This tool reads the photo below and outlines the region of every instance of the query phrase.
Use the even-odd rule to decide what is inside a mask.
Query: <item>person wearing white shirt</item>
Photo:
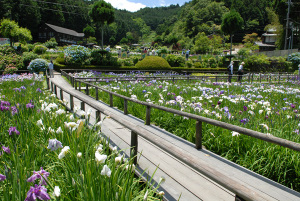
[[[238,82],[241,82],[242,81],[243,71],[243,65],[246,63],[242,62],[239,67],[238,72]]]

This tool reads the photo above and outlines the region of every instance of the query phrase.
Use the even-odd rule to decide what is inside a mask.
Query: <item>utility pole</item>
[[[289,1],[287,2],[288,4],[288,8],[287,17],[286,21],[287,19],[286,26],[286,32],[285,41],[284,48],[286,51],[287,47],[287,42],[288,34],[289,22],[289,18],[290,10],[291,0],[287,0]]]

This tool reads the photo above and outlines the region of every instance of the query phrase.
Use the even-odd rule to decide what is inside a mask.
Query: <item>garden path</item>
[[[145,139],[139,136],[138,139],[138,153],[139,151],[138,159],[137,174],[142,174],[144,178],[149,179],[153,174],[153,179],[157,184],[162,176],[166,179],[161,185],[159,189],[165,192],[165,200],[172,200],[190,201],[199,200],[235,200],[235,194],[217,184],[192,168],[162,150]],[[143,121],[130,115],[124,115],[123,112],[97,100],[97,103],[106,110],[121,116],[126,120],[142,127],[153,134],[153,137],[161,140],[170,142],[174,146],[175,146],[205,162],[211,167],[217,167],[216,170],[228,175],[232,180],[237,180],[254,191],[264,192],[263,196],[268,200],[300,200],[300,193],[291,190],[279,184],[239,166],[204,149],[200,150],[195,149],[193,144],[178,137],[154,125],[146,126]],[[106,118],[103,122],[102,127],[102,131],[107,138],[110,139],[111,146],[116,146],[124,152],[128,157],[130,154],[130,147],[131,131],[116,122],[111,118]],[[74,89],[59,73],[55,72],[53,77],[50,81],[71,91],[78,94],[83,97],[88,96]],[[75,98],[74,103],[79,109],[82,102]],[[92,107],[93,112],[90,124],[95,122],[95,111]],[[64,91],[63,97],[68,101],[69,95]],[[60,90],[58,87],[57,95],[60,99]],[[86,105],[84,110],[88,111],[90,107]],[[101,115],[103,120],[105,115]]]

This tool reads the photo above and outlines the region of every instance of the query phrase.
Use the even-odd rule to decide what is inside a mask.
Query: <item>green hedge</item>
[[[143,70],[171,70],[171,67],[168,62],[164,59],[158,56],[149,56],[140,61],[135,65],[138,69]]]

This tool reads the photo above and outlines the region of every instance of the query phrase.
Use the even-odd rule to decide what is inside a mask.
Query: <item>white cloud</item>
[[[166,4],[165,0],[159,0],[160,6],[166,6]]]
[[[131,2],[127,0],[104,0],[109,3],[115,8],[119,9],[123,9],[133,12],[140,10],[141,8],[145,8],[147,6],[141,3],[137,3]]]

